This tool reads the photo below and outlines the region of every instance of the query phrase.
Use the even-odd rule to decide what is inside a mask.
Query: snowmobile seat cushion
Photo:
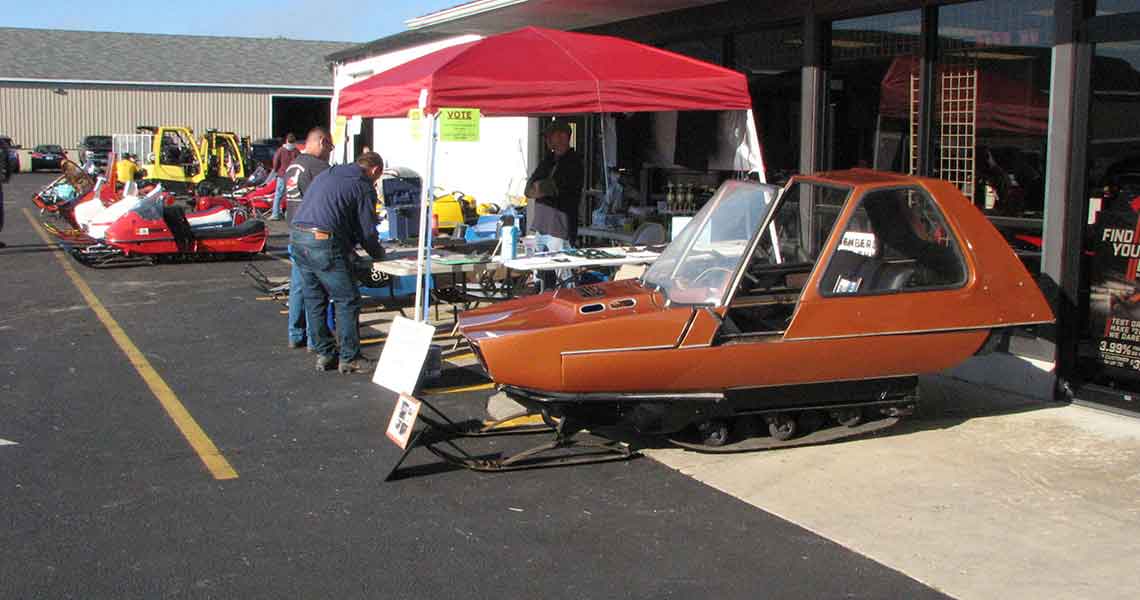
[[[208,227],[193,231],[194,236],[198,239],[219,239],[226,238],[243,237],[259,233],[265,231],[265,222],[259,219],[250,219],[237,226],[215,227]]]
[[[911,283],[912,279],[916,272],[916,266],[911,262],[897,262],[883,264],[876,275],[874,283],[874,291],[895,291],[904,289]]]
[[[844,250],[840,250],[835,253],[830,262],[821,283],[821,290],[824,296],[839,295],[851,295],[867,293],[873,291],[875,278],[882,263],[879,259]]]

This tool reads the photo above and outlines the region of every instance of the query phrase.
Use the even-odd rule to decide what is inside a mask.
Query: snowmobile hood
[[[524,387],[550,388],[550,376],[560,379],[564,357],[581,353],[620,352],[627,346],[650,347],[673,347],[677,345],[693,313],[692,307],[665,307],[662,295],[645,287],[637,280],[624,280],[555,291],[505,302],[462,313],[459,319],[459,330],[470,342],[483,366],[496,382]]]
[[[492,338],[529,331],[596,321],[604,321],[622,317],[660,311],[663,300],[659,294],[643,286],[636,280],[625,280],[554,291],[504,302],[462,313],[459,319],[459,332],[472,339]]]

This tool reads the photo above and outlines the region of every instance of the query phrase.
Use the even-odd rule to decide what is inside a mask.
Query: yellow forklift
[[[245,166],[238,137],[233,133],[214,130],[209,130],[196,142],[192,128],[173,126],[149,127],[144,126],[137,129],[151,136],[150,145],[151,150],[144,167],[146,179],[160,183],[168,190],[179,195],[210,195],[232,190],[245,178]]]

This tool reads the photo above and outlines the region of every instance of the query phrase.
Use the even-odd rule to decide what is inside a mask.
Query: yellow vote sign
[[[439,125],[439,140],[453,142],[479,142],[479,136],[480,110],[472,108],[440,108],[438,113]]]

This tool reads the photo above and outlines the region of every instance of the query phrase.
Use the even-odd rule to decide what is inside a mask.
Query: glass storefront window
[[[732,37],[734,62],[733,67],[742,72],[748,77],[753,109],[765,161],[767,181],[781,184],[799,170],[801,100],[801,69],[803,52],[802,25],[738,33]]]
[[[913,147],[916,130],[918,102],[918,58],[921,46],[921,14],[917,10],[832,22],[830,57],[830,90],[826,121],[828,129],[825,146],[825,168],[867,167],[907,173],[915,170],[916,158]]]
[[[938,8],[938,68],[935,80],[934,175],[956,184],[994,223],[1033,272],[1040,270],[1042,221],[1044,208],[1051,59],[1054,29],[1053,0],[986,0]]]
[[[1085,278],[1080,287],[1089,291],[1082,304],[1084,329],[1078,352],[1078,370],[1088,381],[1132,392],[1140,392],[1140,261],[1140,236],[1136,236],[1140,201],[1140,40],[1095,44],[1092,68],[1086,179],[1088,186],[1086,234],[1083,250]]]
[[[1133,12],[1140,12],[1140,1],[1136,0],[1096,0],[1096,15],[1101,16],[1110,15]]]
[[[685,40],[665,44],[661,47],[666,50],[715,64],[723,65],[724,38],[719,36],[705,38]]]

